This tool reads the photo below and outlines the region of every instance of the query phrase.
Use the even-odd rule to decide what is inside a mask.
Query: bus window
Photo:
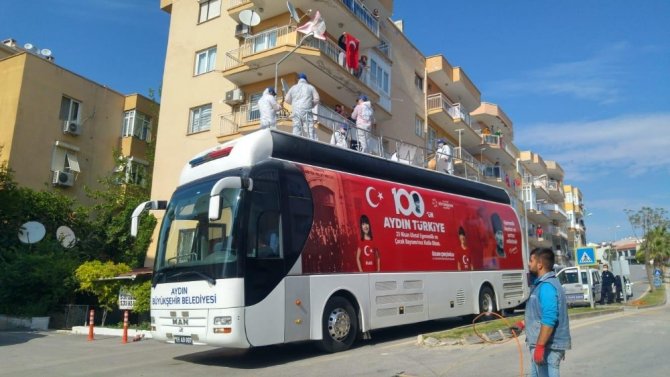
[[[257,244],[257,251],[256,256],[259,258],[281,258],[279,237],[280,233],[279,228],[279,212],[275,211],[269,211],[261,214],[258,221],[256,244]]]

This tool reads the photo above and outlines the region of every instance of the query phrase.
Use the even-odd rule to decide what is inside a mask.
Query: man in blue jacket
[[[565,357],[565,351],[571,349],[571,340],[566,300],[564,291],[553,270],[555,259],[553,251],[547,248],[537,248],[531,251],[529,267],[530,272],[537,277],[534,282],[529,299],[526,304],[524,321],[517,324],[517,327],[526,329],[526,342],[529,347],[532,356],[531,369],[531,376],[538,377],[560,377],[559,364]]]

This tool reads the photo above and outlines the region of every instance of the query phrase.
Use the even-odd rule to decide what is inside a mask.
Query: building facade
[[[92,204],[92,200],[86,195],[85,188],[100,189],[99,179],[108,176],[116,169],[123,168],[127,175],[127,180],[141,183],[150,166],[147,154],[147,143],[151,141],[156,123],[154,119],[158,111],[158,104],[138,94],[124,95],[99,84],[55,64],[53,57],[28,49],[19,47],[13,39],[7,39],[0,44],[0,103],[0,161],[5,161],[14,172],[14,178],[20,186],[38,190],[49,190],[58,191],[84,205]],[[115,150],[128,159],[125,166],[119,167],[119,162],[114,159]]]
[[[441,138],[450,146],[453,174],[504,188],[509,194],[522,222],[527,246],[547,246],[559,251],[565,261],[568,248],[567,216],[563,208],[563,171],[558,163],[546,161],[533,152],[520,152],[514,143],[513,122],[499,105],[482,101],[482,94],[463,69],[450,63],[443,55],[424,56],[404,34],[402,21],[392,20],[393,0],[329,0],[323,1],[293,0],[291,10],[283,1],[221,0],[179,1],[161,0],[160,6],[171,18],[164,73],[161,109],[152,190],[152,199],[167,199],[175,189],[182,166],[196,154],[216,144],[259,130],[260,120],[258,101],[265,87],[276,87],[279,102],[284,96],[283,84],[289,87],[297,82],[297,73],[304,73],[320,94],[321,101],[313,110],[319,141],[328,143],[339,124],[348,124],[351,133],[355,124],[347,119],[360,95],[367,95],[374,107],[376,123],[368,134],[369,153],[425,168],[437,169],[436,141]],[[307,36],[296,29],[317,14],[317,10],[326,23],[325,40]],[[290,132],[290,104],[279,115],[278,128]],[[546,236],[537,238],[536,227],[546,227]],[[153,246],[149,251],[146,265],[152,264]],[[337,105],[344,107],[344,116],[334,110]],[[355,42],[356,54],[346,46]],[[357,62],[358,67],[351,66],[351,59]]]

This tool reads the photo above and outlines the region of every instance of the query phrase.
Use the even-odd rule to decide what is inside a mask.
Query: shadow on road
[[[3,346],[15,345],[16,344],[25,343],[33,339],[46,337],[46,335],[37,332],[27,331],[0,331],[0,347]]]
[[[314,341],[281,345],[269,346],[246,349],[229,349],[223,348],[194,353],[175,357],[176,360],[202,365],[227,367],[243,369],[258,369],[270,367],[295,361],[325,355],[319,349]],[[437,320],[421,323],[378,330],[371,332],[371,339],[367,340],[358,339],[350,352],[361,347],[376,345],[408,338],[415,337],[420,334],[441,331],[456,327],[465,325],[467,322],[458,318],[446,320]]]

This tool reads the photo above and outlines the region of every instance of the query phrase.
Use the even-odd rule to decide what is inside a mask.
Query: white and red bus
[[[318,341],[325,350],[332,352],[348,349],[357,337],[375,329],[429,320],[513,308],[526,300],[528,291],[519,220],[504,189],[316,142],[277,131],[261,130],[201,153],[184,167],[178,187],[169,202],[148,202],[135,209],[133,225],[142,210],[166,208],[159,235],[152,283],[151,306],[152,335],[157,339],[182,344],[202,344],[240,348],[310,340]]]

